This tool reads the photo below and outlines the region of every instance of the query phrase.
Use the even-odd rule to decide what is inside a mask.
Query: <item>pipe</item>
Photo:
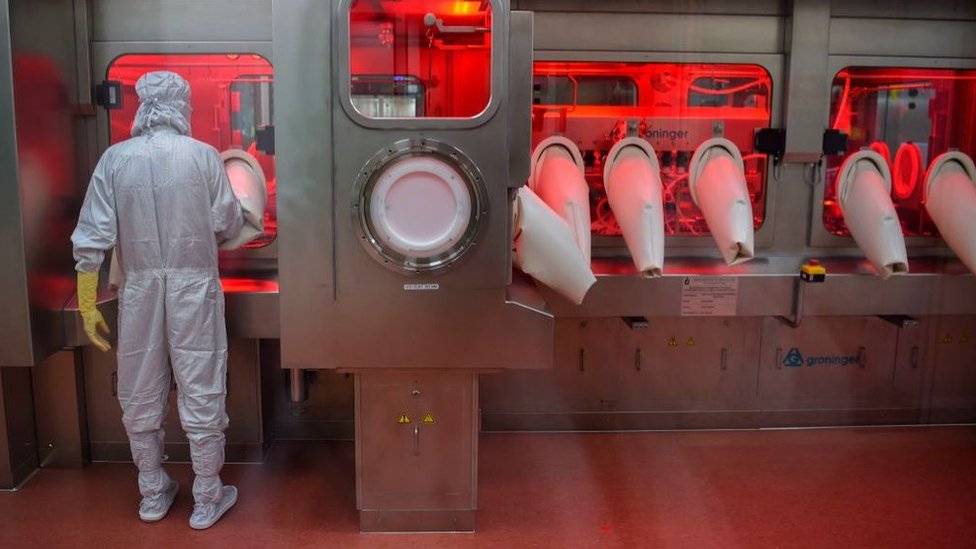
[[[926,209],[945,241],[971,272],[976,273],[976,167],[972,158],[961,152],[954,152],[943,153],[934,160],[926,175],[924,188]]]
[[[308,390],[307,381],[305,375],[305,370],[301,369],[288,369],[289,381],[289,405],[292,415],[297,416],[302,415],[308,396]]]
[[[604,170],[604,183],[610,207],[614,214],[634,263],[642,278],[651,278],[661,276],[663,272],[664,252],[664,234],[663,191],[658,160],[652,147],[644,140],[634,137],[627,137],[615,144],[608,155]]]
[[[577,245],[588,264],[591,257],[591,227],[589,201],[589,188],[584,177],[584,166],[581,154],[576,144],[564,137],[554,136],[544,140],[537,145],[532,156],[529,188],[558,215],[568,223]]]
[[[514,240],[515,252],[513,261],[520,270],[559,293],[577,305],[581,304],[590,287],[596,282],[588,261],[578,247],[569,226],[528,187],[521,187],[516,195],[514,213]]]
[[[870,150],[862,150],[848,157],[841,166],[836,183],[836,195],[846,223],[853,237],[882,278],[886,279],[894,274],[908,273],[907,253],[900,223],[890,196],[892,185],[890,172],[886,162],[878,153]]]
[[[751,202],[745,178],[742,156],[735,144],[725,138],[712,138],[701,144],[696,150],[691,161],[689,175],[689,188],[694,202],[701,210],[714,240],[727,264],[736,265],[754,258],[754,221]]]

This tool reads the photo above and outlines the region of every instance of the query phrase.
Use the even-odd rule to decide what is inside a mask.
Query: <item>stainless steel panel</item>
[[[533,56],[529,55],[510,56],[508,63],[509,71],[508,80],[510,104],[509,113],[510,138],[509,143],[509,152],[510,164],[508,181],[509,187],[519,187],[525,184],[530,174],[530,156],[525,152],[531,150],[531,86],[524,84],[532,81]],[[512,11],[510,20],[511,30],[509,38],[509,51],[524,52],[532,52],[533,28],[533,14],[526,12]]]
[[[877,19],[836,17],[830,20],[830,40],[829,53],[834,54],[925,57],[976,57],[976,42],[972,38],[974,25],[972,21],[941,20],[937,21],[913,19]]]
[[[918,406],[917,395],[905,394],[903,387],[896,383],[896,358],[899,328],[876,317],[807,317],[799,328],[794,328],[779,319],[764,319],[758,397],[763,411],[788,410],[848,410],[866,408],[913,408]]]
[[[11,43],[15,54],[26,54],[42,56],[55,63],[67,84],[69,96],[74,96],[76,73],[76,44],[74,39],[75,21],[75,9],[74,0],[49,0],[40,2],[33,0],[10,0]]]
[[[592,287],[581,305],[574,306],[547,288],[541,288],[548,304],[557,317],[573,317],[577,318],[633,316],[664,317],[681,317],[681,300],[683,283],[688,276],[725,276],[738,278],[737,316],[772,316],[793,314],[792,296],[800,262],[793,258],[758,259],[735,267],[728,267],[719,260],[667,259],[664,265],[665,275],[654,279],[643,279],[638,277],[629,258],[594,260],[594,271],[597,275],[597,283]]]
[[[0,347],[0,366],[33,366],[63,345],[63,332],[58,311],[72,291],[73,268],[68,237],[72,225],[69,211],[76,202],[73,174],[75,148],[70,100],[73,94],[75,74],[74,12],[71,0],[40,2],[18,0],[0,5],[3,17],[0,52],[0,175],[0,245],[7,255],[0,271],[0,304],[8,312],[0,322],[6,340]]]
[[[827,118],[828,105],[826,101],[831,77],[827,72],[827,53],[830,25],[830,12],[825,2],[816,0],[794,0],[790,25],[788,82],[786,102],[787,114],[784,127],[788,128],[786,153],[814,154],[820,156],[822,123]]]
[[[4,250],[4,261],[0,262],[0,307],[4,312],[0,317],[0,332],[3,336],[0,342],[0,366],[31,366],[34,362],[28,298],[26,263],[22,228],[16,135],[16,124],[14,116],[12,60],[10,37],[10,23],[7,0],[0,0],[0,225],[0,249]]]
[[[90,460],[88,440],[83,369],[80,351],[61,351],[48,358],[32,370],[32,386],[35,405],[35,417],[38,442],[38,456],[41,467],[78,468]]]
[[[677,317],[682,316],[681,301],[684,278],[698,276],[719,276],[738,279],[735,316],[791,316],[794,312],[794,299],[802,258],[773,256],[730,268],[715,260],[669,259],[665,263],[666,275],[655,279],[640,279],[627,258],[595,259],[593,265],[598,278],[581,305],[574,306],[548,288],[539,287],[549,307],[557,317],[585,318],[626,316]],[[912,315],[966,314],[976,310],[976,279],[957,261],[915,260],[910,262],[912,274],[882,280],[877,277],[864,259],[838,257],[821,260],[828,272],[825,283],[805,283],[802,316],[899,314]]]
[[[976,421],[976,316],[948,316],[942,318],[929,344],[934,347],[934,369],[930,400],[930,421],[939,422]]]
[[[780,53],[784,51],[783,37],[784,33],[783,18],[774,16],[738,15],[690,15],[631,13],[622,14],[592,13],[536,12],[535,17],[535,51],[546,50],[641,51],[676,52]]]
[[[180,42],[200,40],[227,41],[240,40],[271,40],[271,0],[165,0],[91,0],[94,24],[93,41],[173,41]]]
[[[556,364],[552,370],[536,372],[506,372],[484,375],[481,380],[481,405],[485,429],[632,429],[673,428],[682,426],[729,427],[751,415],[756,391],[761,323],[759,319],[699,318],[664,319],[650,318],[648,328],[633,330],[620,318],[605,319],[565,319],[558,321]]]
[[[831,0],[830,9],[832,17],[875,18],[882,16],[886,18],[911,19],[936,19],[962,21],[960,20],[976,20],[976,4],[968,0],[933,0],[922,2],[911,0]]]
[[[286,368],[316,368],[329,356],[323,324],[324,311],[335,302],[333,205],[332,96],[331,3],[314,0],[274,2],[272,23],[274,28],[276,59],[276,134],[278,191],[280,271],[282,290],[280,294],[282,366]]]
[[[93,88],[92,82],[91,49],[91,12],[89,8],[89,0],[73,0],[75,49],[76,57],[75,61],[76,85],[76,102],[80,105],[91,105]]]
[[[378,370],[356,373],[356,423],[357,507],[364,512],[380,512],[391,517],[386,522],[394,522],[393,516],[403,513],[419,512],[472,511],[477,507],[477,484],[478,398],[476,373],[453,370],[399,371]],[[391,530],[393,525],[377,524],[374,518],[360,525],[369,530]],[[455,526],[447,519],[437,530],[456,530]]]
[[[787,129],[785,150],[787,157],[795,156],[819,158],[822,146],[822,132],[828,109],[825,89],[829,93],[829,76],[825,68],[829,23],[829,12],[825,3],[812,0],[795,0],[793,4],[793,12],[788,24],[788,38],[789,60],[785,90],[785,111],[783,127]],[[777,215],[775,238],[777,248],[789,250],[802,249],[807,243],[807,229],[802,221],[808,219],[814,193],[804,181],[807,164],[784,164],[780,169],[780,181],[776,186],[783,188],[771,206]]]

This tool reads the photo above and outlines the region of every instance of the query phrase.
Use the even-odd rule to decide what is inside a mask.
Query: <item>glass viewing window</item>
[[[934,158],[950,149],[957,149],[971,156],[976,152],[976,70],[892,68],[872,67],[847,67],[836,74],[831,87],[830,127],[848,134],[847,155],[866,147],[878,152],[888,161],[892,176],[892,198],[905,236],[937,236],[937,231],[923,205],[923,187],[926,170]],[[835,179],[845,156],[839,155],[828,159],[822,222],[830,233],[842,236],[850,235],[836,198]]]
[[[754,228],[760,227],[765,217],[767,156],[753,152],[754,129],[768,127],[771,121],[772,80],[768,72],[759,65],[539,61],[534,64],[533,117],[533,147],[550,135],[560,134],[575,142],[583,155],[586,179],[591,189],[591,227],[594,235],[617,236],[621,234],[604,192],[603,165],[612,145],[625,135],[627,122],[637,122],[638,132],[656,151],[661,169],[661,178],[664,189],[665,231],[667,235],[705,235],[709,232],[703,215],[692,199],[688,185],[688,168],[695,148],[718,133],[735,143],[743,155],[746,179],[754,215]]]
[[[349,12],[350,97],[355,111],[368,118],[474,118],[487,109],[491,96],[492,19],[491,3],[480,0],[357,0],[352,2]]]
[[[122,108],[110,111],[110,143],[114,144],[129,138],[138,103],[135,87],[136,81],[147,72],[165,70],[181,74],[191,85],[191,132],[193,137],[209,144],[221,152],[231,149],[240,149],[247,152],[257,160],[264,174],[268,189],[268,200],[265,215],[265,233],[244,248],[262,247],[273,241],[277,233],[275,161],[273,147],[263,147],[259,134],[273,125],[274,112],[273,95],[273,70],[271,64],[261,56],[249,54],[130,54],[114,59],[108,70],[108,80],[122,82]]]

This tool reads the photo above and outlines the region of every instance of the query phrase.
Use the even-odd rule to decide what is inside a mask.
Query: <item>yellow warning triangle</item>
[[[406,424],[411,422],[411,420],[407,414],[403,413],[399,416],[398,420],[398,424]]]
[[[669,347],[677,347],[678,345],[677,339],[674,337],[672,337],[668,340],[667,345]]]
[[[433,417],[431,413],[427,413],[422,420],[422,423],[427,424],[432,424],[435,422]]]
[[[696,345],[695,339],[693,337],[689,337],[689,338],[686,343],[687,346],[692,347]]]

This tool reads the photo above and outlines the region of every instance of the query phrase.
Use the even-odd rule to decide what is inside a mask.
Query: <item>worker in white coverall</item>
[[[223,485],[219,476],[224,461],[225,429],[229,423],[225,410],[227,349],[223,295],[218,275],[217,243],[235,237],[242,226],[242,209],[230,185],[217,150],[190,137],[190,87],[184,79],[172,72],[151,72],[138,79],[136,90],[140,103],[132,129],[132,138],[108,148],[95,168],[72,240],[78,275],[79,307],[87,334],[95,346],[105,352],[111,347],[99,333],[109,331],[95,304],[98,273],[107,250],[117,247],[124,277],[119,289],[118,394],[141,492],[140,519],[152,523],[165,517],[180,486],[162,469],[164,430],[172,374],[178,387],[178,411],[188,439],[195,477],[193,488],[195,506],[189,522],[196,530],[210,527],[237,501],[237,488]]]

